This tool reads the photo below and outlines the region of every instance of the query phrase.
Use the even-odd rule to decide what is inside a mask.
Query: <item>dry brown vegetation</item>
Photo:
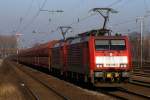
[[[24,97],[24,95],[20,92],[21,88],[17,85],[19,85],[18,82],[15,71],[11,70],[13,69],[9,67],[11,66],[5,66],[8,64],[4,62],[4,63],[0,60],[2,64],[0,64],[0,100],[25,100]]]

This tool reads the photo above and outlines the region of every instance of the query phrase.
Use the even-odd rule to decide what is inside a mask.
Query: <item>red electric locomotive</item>
[[[100,31],[98,30],[92,30],[94,31],[87,32],[79,35],[79,36],[72,38],[68,38],[66,41],[60,42],[56,44],[52,47],[52,61],[51,68],[57,72],[61,73],[61,75],[66,76],[64,77],[71,78],[77,80],[82,80],[86,82],[90,82],[96,85],[98,83],[106,83],[102,85],[105,85],[105,87],[107,82],[110,85],[109,83],[117,83],[116,85],[123,82],[128,81],[129,77],[130,77],[129,73],[131,69],[131,61],[130,48],[128,38],[127,36],[100,36],[96,33]]]

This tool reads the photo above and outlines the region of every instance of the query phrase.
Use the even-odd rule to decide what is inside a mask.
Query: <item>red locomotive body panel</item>
[[[57,72],[62,75],[63,75],[63,72],[64,74],[67,69],[65,68],[67,68],[66,61],[66,52],[67,54],[66,47],[66,42],[62,41],[60,41],[54,45],[51,49],[51,66],[52,64],[51,68],[52,72]]]
[[[89,73],[89,51],[88,42],[88,38],[84,40],[84,39],[80,37],[80,38],[78,37],[76,38],[71,40],[67,40],[69,41],[67,44],[67,56],[66,54],[67,59],[66,61],[67,67],[67,72],[77,74],[84,75],[88,75]],[[74,75],[74,77],[78,77],[76,76]]]

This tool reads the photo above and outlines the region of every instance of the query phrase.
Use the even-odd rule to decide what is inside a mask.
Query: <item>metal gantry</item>
[[[63,35],[63,40],[66,40],[66,33],[69,32],[67,31],[73,27],[70,26],[60,26],[57,28],[61,30],[62,37]]]
[[[20,36],[24,35],[18,32],[14,35],[16,35],[17,43],[17,53],[16,51],[17,55],[17,61],[18,63],[18,59],[19,49],[19,44]]]
[[[53,13],[51,14],[56,13],[63,13],[65,11],[61,10],[46,10],[42,9],[39,11],[44,11],[49,13],[49,14]],[[51,20],[51,18],[49,18],[49,23]]]
[[[143,61],[143,38],[144,26],[144,22],[145,18],[149,17],[150,15],[148,13],[150,12],[147,12],[146,15],[142,16],[136,18],[136,22],[139,21],[140,21],[140,47],[141,45],[140,52],[140,56],[141,54],[140,59],[140,67],[142,70],[143,63],[142,65]]]

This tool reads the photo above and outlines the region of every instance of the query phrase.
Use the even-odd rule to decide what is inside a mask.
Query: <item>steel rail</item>
[[[97,92],[103,93],[110,96],[115,98],[118,99],[125,100],[129,100],[127,98],[113,94],[109,92],[104,90],[101,90]]]
[[[150,83],[148,82],[146,82],[138,80],[132,80],[128,82],[131,84],[132,84],[145,87],[150,88],[150,84],[149,86]]]
[[[144,99],[150,99],[150,96],[147,96],[133,92],[130,91],[125,89],[126,88],[118,88],[119,91],[127,93],[130,95],[130,94],[141,97]]]
[[[65,100],[71,100],[69,98],[61,93],[60,93],[51,87],[45,84],[45,83],[38,79],[34,77],[34,76],[20,68],[17,67],[18,69],[25,73],[33,79],[37,81],[45,87],[47,88],[59,96]]]
[[[35,100],[40,100],[38,96],[27,86],[26,85],[24,86],[25,88]]]
[[[23,79],[20,78],[20,77],[17,77],[19,81],[19,83],[26,91],[30,93],[29,95],[32,96],[32,99],[37,100],[39,100],[39,97],[27,86],[23,80]],[[18,76],[20,76],[19,75],[13,67],[12,70],[14,70],[14,73],[18,74]],[[9,62],[8,64],[11,66],[11,64]]]

